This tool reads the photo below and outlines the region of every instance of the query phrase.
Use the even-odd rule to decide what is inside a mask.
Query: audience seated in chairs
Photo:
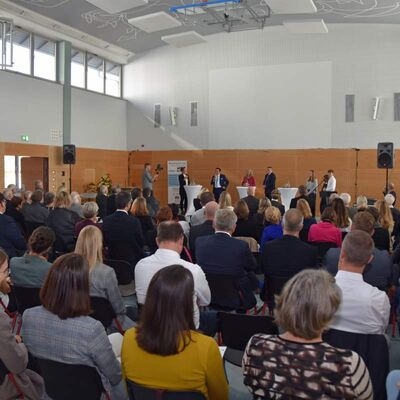
[[[397,285],[398,277],[398,273],[394,275],[394,268],[392,259],[386,250],[379,250],[376,246],[373,250],[373,258],[371,262],[367,264],[362,274],[364,281],[370,285],[376,287],[381,290],[386,291],[393,284]],[[374,217],[369,213],[365,211],[363,212],[358,212],[354,217],[351,230],[358,230],[363,231],[372,236],[374,232]],[[323,265],[334,277],[337,274],[341,248],[333,248],[328,250],[324,258]]]
[[[311,226],[312,225],[317,223],[316,219],[312,216],[312,212],[309,204],[306,200],[302,199],[299,199],[297,203],[296,208],[300,211],[303,216],[303,227],[299,234],[299,238],[303,241],[307,242],[308,240],[308,236],[309,230]]]
[[[60,191],[56,197],[54,210],[51,211],[47,220],[47,226],[51,228],[55,232],[56,240],[54,247],[55,251],[63,253],[73,250],[75,246],[75,225],[80,219],[78,215],[74,212],[69,210],[71,203],[71,197],[66,191]]]
[[[247,196],[241,199],[245,201],[247,205],[249,210],[249,214],[248,219],[249,217],[250,221],[254,214],[256,214],[258,210],[259,204],[259,200],[255,195],[256,191],[256,187],[254,186],[249,186],[247,189]]]
[[[196,211],[192,216],[190,222],[191,226],[199,225],[203,223],[206,219],[204,213],[204,209],[207,203],[208,203],[215,200],[213,193],[212,193],[208,191],[204,191],[200,196],[200,203],[202,207],[202,208]]]
[[[259,207],[257,213],[253,215],[254,216],[250,219],[256,224],[258,230],[258,234],[260,238],[261,236],[266,224],[265,217],[265,212],[268,207],[271,207],[271,202],[266,196],[265,198],[261,198],[259,201]]]
[[[202,224],[193,226],[191,227],[189,235],[189,244],[192,256],[195,260],[195,249],[197,238],[214,234],[215,230],[213,226],[213,221],[215,217],[215,214],[219,207],[218,203],[211,201],[205,207],[204,211],[206,220]]]
[[[276,307],[276,319],[284,333],[280,335],[257,334],[252,337],[247,346],[243,360],[244,383],[255,398],[290,398],[294,395],[306,399],[333,398],[373,399],[372,387],[367,368],[361,357],[355,352],[333,347],[323,341],[322,333],[329,325],[340,304],[341,295],[333,277],[323,270],[303,270],[287,283],[278,299]]]
[[[125,389],[123,385],[121,369],[102,324],[89,316],[91,312],[89,292],[89,267],[85,258],[77,254],[68,254],[58,258],[54,263],[49,273],[41,292],[41,300],[44,305],[26,310],[23,316],[23,322],[24,342],[31,354],[35,357],[68,364],[84,365],[96,368],[102,377],[103,383],[106,390],[111,392],[111,398],[126,399]]]
[[[138,303],[142,305],[145,303],[149,285],[152,278],[158,271],[172,264],[179,264],[191,271],[194,282],[194,294],[193,303],[195,323],[197,329],[200,325],[200,329],[205,330],[200,323],[200,314],[199,307],[206,306],[210,303],[210,290],[204,273],[198,265],[182,260],[180,256],[183,246],[184,234],[181,225],[176,222],[169,221],[160,223],[157,228],[157,240],[158,249],[154,254],[139,261],[135,269],[135,284]]]
[[[141,226],[145,241],[146,243],[146,232],[150,231],[154,229],[154,224],[152,219],[148,212],[146,200],[142,197],[138,197],[133,201],[130,213],[139,220]]]
[[[215,340],[196,331],[196,327],[194,322],[193,295],[196,291],[193,275],[190,270],[179,265],[170,265],[159,270],[151,279],[140,321],[138,327],[128,330],[124,337],[121,358],[124,375],[128,381],[145,387],[175,391],[197,391],[203,393],[208,399],[228,400],[228,388],[218,347]]]
[[[321,221],[317,224],[311,225],[308,236],[308,242],[322,242],[326,243],[328,242],[335,243],[336,247],[340,247],[342,243],[342,235],[340,230],[335,226],[336,220],[336,214],[332,207],[326,207],[322,213],[321,217]]]
[[[89,272],[90,296],[104,298],[109,301],[114,311],[118,321],[118,326],[113,325],[113,330],[118,330],[121,326],[123,331],[135,325],[126,315],[126,310],[118,286],[118,282],[114,270],[103,263],[103,240],[101,231],[96,226],[87,226],[80,232],[75,249],[75,253],[82,255],[87,261]]]
[[[40,400],[44,398],[44,383],[41,377],[34,372],[27,368],[28,364],[28,352],[20,337],[14,335],[11,328],[12,326],[10,316],[3,307],[0,307],[0,397],[3,399],[9,399],[24,398],[32,400]],[[8,284],[9,279],[8,271],[3,269],[1,265],[0,270],[0,289]],[[6,256],[4,252],[0,260]]]
[[[381,250],[385,250],[389,252],[390,250],[390,237],[389,230],[382,227],[382,225],[378,222],[379,216],[379,210],[375,207],[368,207],[365,211],[369,213],[373,216],[374,220],[374,233],[372,237],[374,242],[375,247]]]
[[[242,241],[232,237],[236,225],[237,217],[234,212],[228,209],[220,209],[216,212],[214,221],[215,235],[199,237],[196,242],[196,260],[206,274],[214,274],[231,276],[235,278],[239,289],[242,294],[243,308],[253,307],[255,303],[255,298],[253,293],[259,286],[259,282],[255,274],[257,263],[249,248],[248,244]],[[236,304],[232,304],[232,308],[236,308]]]
[[[339,270],[336,276],[336,281],[342,292],[342,302],[331,323],[330,328],[342,331],[367,334],[380,334],[384,333],[387,327],[390,313],[390,306],[387,294],[365,282],[362,275],[365,268],[372,261],[373,257],[374,245],[371,236],[367,233],[360,230],[354,230],[345,237],[339,259]]]
[[[6,200],[3,194],[0,192],[0,248],[4,249],[7,254],[9,258],[21,255],[26,249],[26,242],[22,234],[15,221],[9,216],[5,215],[6,207]]]
[[[315,268],[317,263],[317,249],[309,244],[302,242],[299,238],[299,234],[303,226],[303,217],[299,210],[295,209],[289,209],[285,214],[283,220],[283,237],[266,243],[261,258],[261,263],[265,277],[265,281],[271,276],[286,278],[286,281],[304,269],[309,268]]]
[[[83,205],[83,215],[84,219],[76,223],[75,228],[75,233],[74,231],[75,238],[78,238],[80,231],[87,226],[95,226],[102,230],[102,225],[97,222],[98,220],[98,210],[99,210],[98,206],[96,202],[88,202]]]
[[[49,254],[51,253],[53,245],[55,241],[55,235],[52,229],[42,226],[34,230],[28,241],[28,252],[21,257],[15,257],[10,260],[10,270],[13,284],[18,287],[31,288],[41,288],[44,283],[51,265],[48,261]]]
[[[343,201],[340,197],[333,199],[331,205],[336,214],[336,226],[341,230],[339,231],[344,232],[346,233],[350,231],[352,223],[352,220],[349,218],[347,209]]]
[[[261,236],[260,243],[260,252],[262,253],[264,249],[266,243],[275,239],[281,238],[283,235],[283,231],[281,221],[282,218],[279,209],[273,206],[266,208],[265,215],[265,219],[266,225]]]
[[[69,209],[77,214],[80,218],[84,218],[82,206],[81,202],[81,198],[78,192],[71,192],[71,204],[69,208]]]
[[[260,238],[258,234],[257,226],[253,221],[249,220],[249,209],[246,202],[242,199],[235,204],[234,211],[238,218],[235,231],[232,236],[239,237],[252,237],[258,242]]]
[[[23,213],[26,223],[46,224],[47,219],[49,215],[49,210],[41,204],[43,200],[43,191],[37,190],[32,193],[31,198],[31,205],[26,205],[23,209]]]
[[[131,193],[122,191],[116,195],[116,203],[117,211],[111,215],[107,216],[103,222],[103,228],[104,240],[108,248],[109,258],[117,260],[123,260],[129,262],[133,269],[137,263],[144,255],[143,251],[144,239],[141,226],[138,219],[128,214],[131,207]]]

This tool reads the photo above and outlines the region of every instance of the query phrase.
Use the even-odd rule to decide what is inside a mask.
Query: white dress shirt
[[[336,179],[333,175],[329,178],[326,189],[325,190],[329,192],[333,192],[336,191]]]
[[[194,281],[194,322],[197,329],[199,326],[199,306],[208,306],[211,300],[211,295],[209,286],[204,273],[200,266],[181,259],[179,254],[173,250],[165,249],[158,249],[154,254],[139,261],[135,268],[135,285],[138,304],[144,304],[145,302],[147,291],[151,280],[156,273],[163,268],[172,265],[181,265],[191,271]]]
[[[388,297],[386,293],[367,283],[363,280],[362,274],[339,270],[336,276],[336,281],[342,292],[342,302],[330,325],[331,328],[349,332],[368,334],[383,334],[387,328],[390,312],[390,305]]]
[[[215,175],[214,184],[214,188],[221,188],[220,181],[220,175]]]

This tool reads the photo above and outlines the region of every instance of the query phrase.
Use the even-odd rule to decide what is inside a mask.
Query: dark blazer
[[[195,245],[197,238],[204,236],[212,235],[214,234],[213,221],[207,219],[204,223],[197,225],[191,227],[189,235],[189,244],[192,255],[195,256]]]
[[[186,182],[185,181],[184,176],[182,173],[178,176],[179,182],[179,187],[183,189],[184,191],[184,186],[186,186]],[[188,184],[190,184],[190,179],[188,175]]]
[[[378,227],[374,227],[374,233],[372,237],[376,248],[380,250],[385,250],[389,251],[390,249],[390,240],[389,231],[380,226]]]
[[[117,210],[115,201],[116,197],[116,194],[111,194],[110,196],[106,197],[106,215],[110,215],[114,213]]]
[[[252,221],[248,220],[238,219],[237,221],[236,228],[233,234],[233,236],[240,237],[251,237],[255,239],[258,242],[260,238],[259,234],[259,230],[256,224]]]
[[[48,218],[47,217],[46,225],[51,228],[55,232],[56,236],[56,241],[54,247],[56,251],[64,252],[73,251],[75,244],[75,224],[81,220],[79,216],[74,212],[68,209],[64,208],[56,208],[51,211]]]
[[[275,188],[276,180],[276,176],[272,171],[272,173],[268,175],[268,174],[265,175],[263,183],[263,186],[265,186],[265,193],[271,194],[271,193]]]
[[[303,228],[300,232],[299,236],[302,241],[307,242],[308,240],[308,235],[311,225],[316,224],[317,222],[315,218],[311,217],[312,218],[307,218],[303,220]]]
[[[25,221],[30,222],[42,224],[45,224],[49,215],[49,210],[41,205],[40,203],[36,202],[37,203],[28,204],[24,207],[22,208],[22,212],[24,216],[25,220]]]
[[[245,201],[249,209],[249,220],[255,213],[256,215],[259,205],[259,199],[258,199],[254,196],[249,195],[241,199]]]
[[[246,299],[254,298],[253,291],[257,285],[257,280],[254,274],[257,264],[247,244],[243,241],[231,237],[227,234],[223,233],[218,233],[208,236],[204,236],[197,238],[196,245],[196,260],[205,273],[225,275],[233,276],[237,278],[237,283]]]
[[[271,203],[271,205],[278,208],[280,212],[282,217],[283,217],[283,216],[285,212],[285,206],[277,201],[276,200],[272,200]]]
[[[99,193],[98,194],[96,197],[96,203],[97,203],[99,208],[98,215],[103,221],[106,216],[107,216],[107,204],[108,198],[106,195]]]
[[[10,259],[11,258],[17,256],[22,255],[26,249],[26,243],[24,238],[21,233],[21,232],[16,223],[9,215],[0,214],[0,247],[4,249]]]
[[[266,243],[261,258],[261,263],[265,277],[272,276],[287,277],[288,281],[293,276],[302,270],[308,268],[315,268],[317,264],[317,257],[318,251],[316,247],[310,245],[291,235],[284,235],[283,237]]]
[[[290,204],[290,208],[296,208],[298,200],[303,199],[307,201],[311,207],[310,201],[308,197],[309,196],[301,195],[303,196],[296,197],[292,199],[291,200]]]
[[[139,221],[141,225],[143,236],[144,234],[144,238],[146,237],[145,233],[148,231],[155,229],[154,228],[154,224],[152,218],[148,215],[146,216],[136,216],[136,217]]]
[[[224,190],[228,187],[229,183],[229,181],[225,175],[224,174],[220,174],[220,185],[223,190]],[[213,189],[215,189],[214,184],[215,186],[215,174],[212,178],[210,183],[213,187]]]
[[[194,200],[193,198],[193,203],[195,210],[196,211],[202,208],[200,201],[200,199],[196,198]]]
[[[144,240],[141,225],[138,219],[122,211],[117,211],[109,216],[105,217],[103,224],[103,230],[104,240],[109,250],[109,258],[128,261],[133,268],[139,260],[143,258],[144,254],[143,252]]]

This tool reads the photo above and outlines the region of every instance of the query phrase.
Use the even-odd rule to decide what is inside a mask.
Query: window
[[[71,58],[71,85],[77,87],[81,88],[85,88],[85,53],[79,51],[75,49],[72,49]]]
[[[104,60],[101,58],[91,54],[87,53],[87,89],[97,92],[104,93],[104,69],[103,71],[104,64]]]
[[[106,94],[109,95],[120,97],[121,93],[120,87],[121,83],[121,67],[119,64],[115,64],[111,62],[106,61]]]
[[[31,74],[31,59],[30,55],[31,53],[30,49],[31,45],[31,34],[27,32],[18,29],[14,29],[13,35],[12,54],[13,63],[12,67],[5,67],[9,70],[27,74]],[[6,45],[6,49],[7,55],[6,57],[9,61],[11,58],[11,46],[9,41],[7,41]]]
[[[34,76],[54,81],[56,80],[56,43],[42,37],[35,35],[34,38]]]

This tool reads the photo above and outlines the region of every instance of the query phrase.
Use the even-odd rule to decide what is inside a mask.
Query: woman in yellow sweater
[[[124,337],[121,357],[123,372],[125,379],[150,388],[164,389],[178,391],[198,391],[202,393],[210,400],[228,400],[228,387],[218,346],[213,339],[195,331],[193,319],[193,307],[194,285],[192,274],[188,269],[178,265],[173,265],[164,268],[155,274],[149,286],[139,325],[127,331]]]

